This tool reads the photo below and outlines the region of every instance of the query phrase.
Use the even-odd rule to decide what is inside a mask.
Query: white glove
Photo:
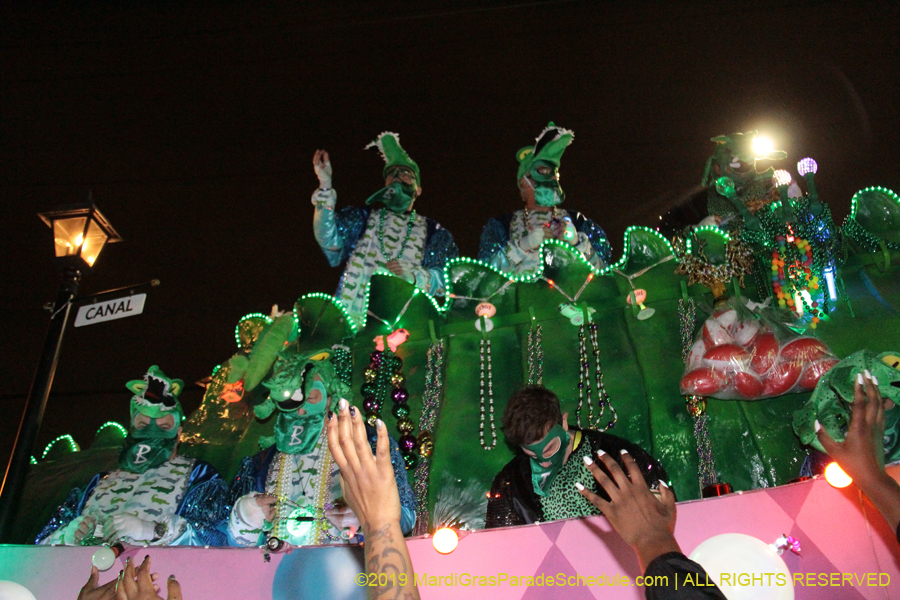
[[[541,225],[529,232],[520,242],[520,246],[525,252],[530,252],[538,248],[544,240],[544,229]]]
[[[263,527],[264,517],[264,512],[256,498],[256,494],[248,494],[239,499],[235,504],[234,509],[239,519],[254,529],[258,529]]]
[[[96,525],[96,519],[91,516],[81,516],[72,520],[63,530],[60,537],[60,543],[67,545],[80,545],[81,540],[92,535]]]
[[[324,208],[333,209],[336,204],[336,192],[332,189],[317,189],[312,196],[312,203],[317,209],[321,207]]]
[[[112,516],[105,524],[104,531],[106,539],[111,540],[116,540],[125,537],[135,541],[151,541],[154,537],[155,522],[144,520],[132,515],[124,514]]]

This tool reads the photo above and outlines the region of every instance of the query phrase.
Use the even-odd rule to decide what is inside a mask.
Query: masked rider
[[[384,175],[386,186],[368,198],[365,207],[347,207],[335,211],[336,193],[332,187],[332,170],[328,152],[317,150],[312,161],[320,185],[311,198],[315,208],[313,233],[332,267],[347,263],[336,294],[359,325],[365,324],[367,283],[374,272],[391,272],[434,296],[443,294],[445,286],[443,268],[447,260],[458,256],[458,250],[451,234],[436,222],[420,215],[412,207],[422,192],[419,167],[400,146],[397,133],[384,132],[366,148],[378,148],[385,162]],[[373,210],[370,205],[381,205]]]
[[[183,411],[178,399],[184,384],[181,379],[170,379],[155,365],[148,370],[143,379],[130,381],[126,386],[132,391],[130,428],[120,453],[118,470],[95,476],[83,490],[76,487],[37,537],[36,544],[93,545],[109,542],[154,545],[224,545],[224,536],[215,528],[227,513],[226,498],[227,486],[208,463],[177,455]]]
[[[540,265],[540,245],[545,239],[556,239],[571,245],[597,269],[609,264],[611,248],[604,232],[598,225],[580,213],[558,208],[566,197],[559,183],[559,167],[562,154],[574,138],[573,132],[557,127],[551,122],[536,139],[535,145],[523,148],[516,154],[519,162],[517,177],[520,195],[526,206],[521,210],[489,220],[482,233],[478,258],[503,272],[514,273],[534,272]]]
[[[590,429],[579,429],[569,425],[556,394],[540,386],[529,386],[516,393],[507,404],[503,417],[503,430],[509,445],[522,449],[496,476],[490,490],[485,523],[486,528],[519,525],[600,514],[596,507],[578,493],[574,483],[582,484],[601,497],[608,498],[587,469],[584,458],[596,460],[598,449],[608,453],[621,464],[621,451],[626,450],[639,464],[649,487],[656,489],[659,481],[667,479],[666,473],[658,462],[637,445],[616,436]]]
[[[292,546],[310,545],[355,540],[359,523],[352,511],[343,503],[339,474],[328,448],[324,425],[329,407],[334,410],[339,399],[349,394],[349,388],[336,374],[327,351],[287,356],[276,364],[273,376],[262,384],[270,390],[269,398],[255,410],[262,419],[277,410],[274,437],[262,437],[260,443],[265,449],[256,455],[245,459],[232,485],[231,497],[235,500],[227,526],[228,543],[238,546],[258,546],[264,543],[273,551]],[[406,478],[405,464],[395,441],[391,438],[391,458],[401,499],[402,527],[404,533],[410,533],[415,523],[415,500]],[[373,429],[368,432],[372,444],[376,438]]]

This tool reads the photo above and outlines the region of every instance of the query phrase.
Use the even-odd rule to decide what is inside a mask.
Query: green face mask
[[[283,412],[278,415],[275,426],[275,444],[278,451],[290,454],[308,454],[313,450],[316,441],[321,433],[324,422],[322,413],[317,414],[300,416],[295,410],[289,413]],[[324,407],[325,402],[318,403]],[[308,406],[303,407],[308,410]]]
[[[176,440],[174,436],[166,438],[161,437],[141,439],[137,438],[133,435],[129,435],[126,439],[119,457],[119,465],[123,470],[140,474],[161,465],[167,461],[175,448]]]
[[[555,424],[541,441],[521,447],[535,454],[534,458],[530,456],[533,488],[536,494],[545,496],[550,485],[562,468],[569,439],[568,432],[559,424]],[[559,446],[553,455],[548,457],[544,455],[545,449],[558,439]],[[550,463],[545,467],[541,463]]]
[[[384,204],[388,209],[394,212],[401,213],[407,210],[415,198],[415,186],[398,181],[394,181],[389,185],[383,188],[368,198],[366,202],[367,205],[380,202]]]

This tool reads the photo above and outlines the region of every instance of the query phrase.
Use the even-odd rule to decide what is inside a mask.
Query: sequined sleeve
[[[104,474],[101,473],[94,476],[84,489],[74,488],[70,491],[65,500],[56,510],[48,523],[44,526],[36,537],[34,544],[47,544],[50,536],[58,530],[64,527],[81,514],[84,504],[95,488],[100,479]]]
[[[369,214],[368,210],[360,207],[348,206],[336,212],[336,225],[337,231],[343,244],[341,253],[339,263],[345,261],[352,253],[365,228]]]
[[[421,267],[429,271],[429,279],[428,291],[433,295],[443,295],[445,288],[444,267],[447,261],[460,255],[452,235],[448,230],[443,228],[438,224],[434,223],[434,231],[429,237],[425,248]]]
[[[185,519],[193,530],[195,537],[202,545],[219,546],[226,546],[227,542],[225,536],[217,527],[229,517],[231,505],[226,502],[230,494],[227,486],[210,464],[199,461],[192,472],[188,491],[182,501],[177,514]]]
[[[483,230],[480,239],[478,259],[483,262],[490,263],[493,257],[498,253],[504,252],[509,241],[509,232],[497,218],[490,218]]]
[[[404,535],[408,535],[415,525],[417,504],[414,493],[408,482],[406,466],[398,445],[393,436],[389,436],[392,467],[393,468],[401,505],[401,529]],[[377,436],[370,434],[369,439],[373,453],[376,452]]]
[[[581,226],[580,231],[586,235],[596,253],[602,260],[604,265],[609,265],[611,259],[612,249],[604,230],[592,220],[585,218]]]

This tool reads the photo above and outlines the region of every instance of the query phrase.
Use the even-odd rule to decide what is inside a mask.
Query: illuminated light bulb
[[[775,181],[777,186],[786,186],[790,184],[792,180],[792,177],[788,171],[779,169],[774,172],[773,177]]]
[[[88,263],[91,267],[93,265],[96,258],[96,256],[90,256],[86,258]]]
[[[458,544],[458,534],[452,528],[444,527],[436,531],[433,537],[433,544],[436,550],[442,554],[448,554],[455,550]]]
[[[836,288],[835,279],[834,267],[833,265],[828,268],[824,270],[824,273],[827,285],[829,297],[830,300],[835,301],[837,300],[837,292]]]
[[[752,146],[754,155],[758,157],[765,157],[774,150],[774,143],[770,138],[763,136],[757,136],[753,138]]]
[[[797,164],[797,168],[798,172],[802,177],[809,173],[817,174],[817,164],[815,160],[809,157],[801,159]]]
[[[836,462],[832,462],[825,468],[825,478],[830,485],[836,488],[843,488],[848,486],[852,483],[852,479],[841,468]]]
[[[82,234],[79,234],[76,239],[75,242],[75,246],[79,246],[83,244],[84,239]]]

